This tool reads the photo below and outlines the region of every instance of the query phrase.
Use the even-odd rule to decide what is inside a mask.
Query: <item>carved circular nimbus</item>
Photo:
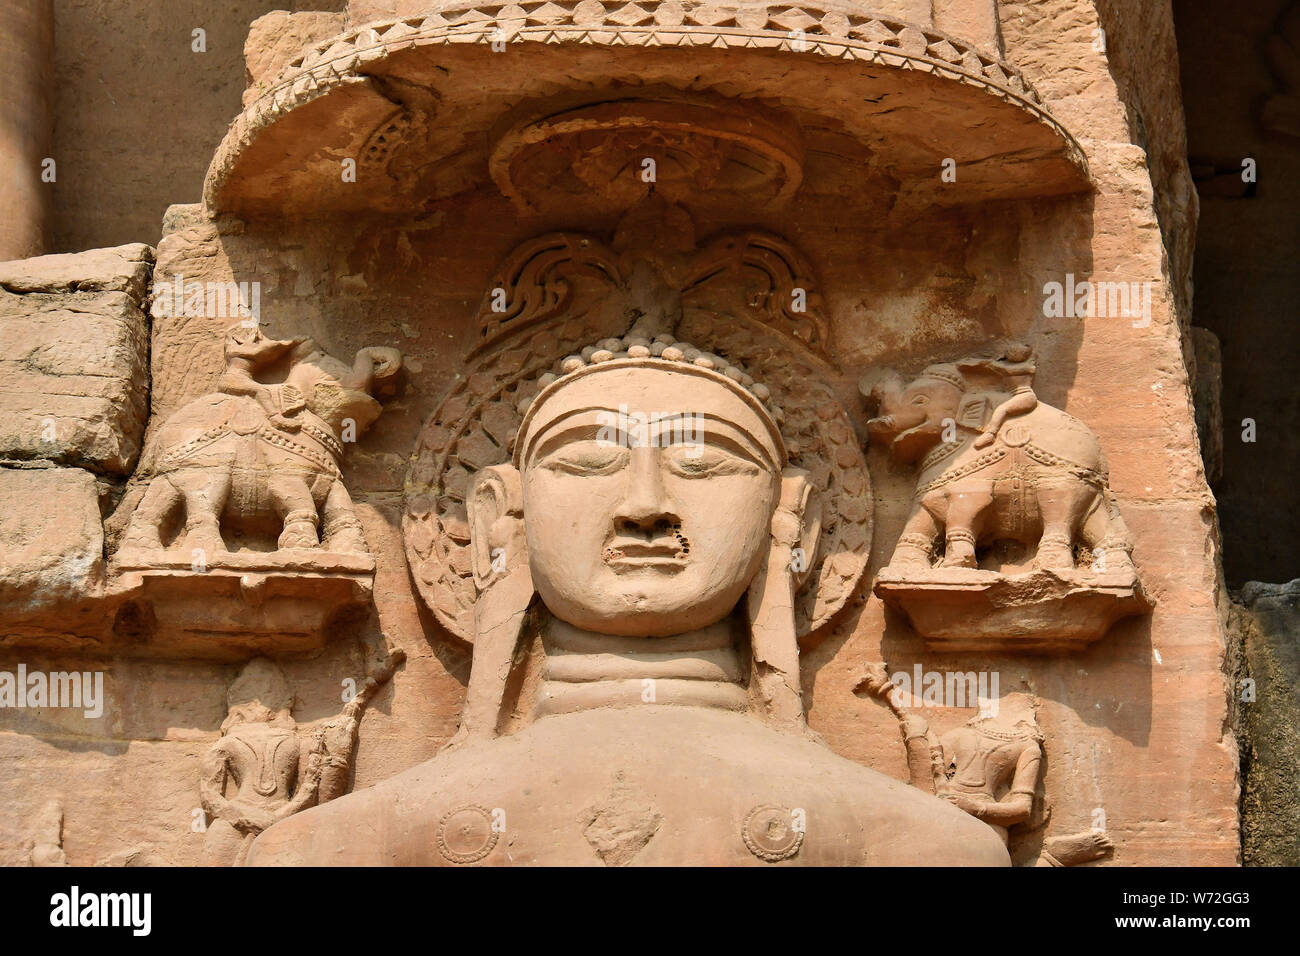
[[[629,207],[651,191],[674,202],[689,200],[697,205],[729,202],[747,207],[786,202],[796,193],[803,179],[803,153],[798,126],[786,118],[743,103],[678,97],[636,98],[594,103],[516,120],[499,135],[489,158],[490,174],[503,193],[525,211],[562,210],[571,212],[576,204]]]
[[[597,240],[559,233],[529,242],[509,258],[492,285],[508,292],[505,312],[485,306],[479,316],[482,346],[469,359],[467,372],[422,428],[406,480],[403,531],[411,574],[426,605],[454,636],[473,643],[476,599],[466,498],[475,473],[484,468],[509,462],[527,403],[541,391],[540,377],[561,372],[565,358],[628,331],[627,311],[616,306],[626,294],[618,256]],[[827,330],[807,267],[784,241],[764,233],[722,237],[700,246],[681,293],[682,314],[674,335],[747,370],[769,390],[772,404],[784,413],[779,429],[792,466],[805,470],[820,502],[821,536],[795,604],[795,628],[801,638],[828,623],[850,598],[865,571],[873,528],[870,477],[854,430],[830,383],[834,370],[825,357]],[[785,312],[792,288],[807,292],[808,312]]]
[[[461,864],[473,863],[483,859],[494,849],[499,837],[492,827],[491,815],[484,808],[474,805],[466,805],[449,811],[441,820],[437,832],[438,848],[441,855],[450,862]]]
[[[804,838],[804,831],[796,826],[794,811],[772,803],[755,807],[747,816],[742,827],[742,836],[747,848],[757,857],[767,862],[777,862],[794,857],[800,851]]]

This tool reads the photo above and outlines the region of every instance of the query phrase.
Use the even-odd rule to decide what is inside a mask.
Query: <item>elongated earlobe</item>
[[[479,592],[475,607],[474,651],[461,727],[453,744],[468,738],[487,738],[495,735],[511,665],[534,590],[528,564],[522,505],[522,486],[518,471],[507,464],[482,469],[476,476],[467,499],[474,578]]]
[[[527,561],[522,512],[522,484],[518,470],[509,465],[498,465],[482,469],[476,475],[466,502],[470,526],[472,567],[476,586],[480,592],[488,589],[511,568]]]
[[[770,721],[793,729],[801,729],[805,723],[800,683],[799,657],[794,614],[795,595],[808,578],[816,558],[816,549],[820,534],[820,513],[807,472],[788,467],[782,474],[780,499],[771,522],[772,537],[767,559],[748,592],[748,608],[752,638],[752,667],[751,684],[756,702]]]

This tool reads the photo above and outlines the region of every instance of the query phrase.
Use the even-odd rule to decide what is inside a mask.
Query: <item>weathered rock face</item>
[[[268,85],[292,58],[311,43],[319,42],[342,32],[345,20],[343,13],[309,12],[292,13],[282,10],[275,10],[257,19],[250,25],[244,51],[247,74],[247,87],[242,98],[245,106],[264,93]]]
[[[1222,390],[1222,477],[1214,483],[1224,537],[1225,571],[1230,587],[1239,588],[1247,582],[1284,582],[1300,576],[1300,509],[1276,506],[1295,499],[1294,475],[1300,447],[1294,422],[1298,407],[1294,376],[1300,357],[1300,343],[1288,304],[1300,297],[1300,272],[1281,250],[1295,246],[1295,210],[1300,203],[1300,164],[1295,117],[1297,64],[1300,60],[1300,12],[1293,3],[1271,0],[1243,7],[1228,30],[1223,30],[1223,8],[1212,0],[1179,0],[1176,18],[1189,154],[1199,195],[1200,227],[1195,234],[1195,323],[1219,337],[1224,372]]]
[[[60,858],[49,781],[60,779],[70,863],[150,850],[170,862],[625,863],[943,863],[1229,865],[1238,860],[1236,745],[1231,735],[1214,509],[1200,457],[1184,343],[1191,202],[1184,186],[1169,10],[1070,0],[772,6],[406,3],[356,0],[345,17],[274,14],[256,23],[246,48],[251,89],[209,169],[204,204],[169,209],[149,290],[149,421],[138,465],[140,415],[102,422],[119,455],[17,444],[11,456],[117,474],[102,532],[87,511],[60,554],[103,553],[102,588],[85,587],[96,621],[6,649],[0,667],[61,671],[68,630],[107,679],[103,714],[53,711],[65,732],[115,744],[92,759],[45,744],[27,711],[0,712],[0,751],[32,768],[0,817],[0,861]],[[145,288],[95,286],[100,264],[10,264],[6,288],[35,355],[37,306],[113,296],[139,310]],[[65,564],[54,552],[25,560],[43,582]],[[908,593],[902,612],[884,601],[896,563]],[[965,629],[955,642],[928,632],[930,618]]]
[[[1223,461],[1224,429],[1222,409],[1222,383],[1223,373],[1221,347],[1218,338],[1207,329],[1194,326],[1189,329],[1195,370],[1193,392],[1197,428],[1202,450],[1202,457],[1208,482],[1212,485],[1222,476]]]
[[[97,482],[92,474],[77,468],[0,468],[0,500],[6,503],[0,514],[0,606],[4,607],[9,639],[13,639],[13,627],[46,620],[56,625],[60,610],[67,605],[84,604],[103,584],[103,537]]]
[[[148,409],[148,332],[143,307],[152,271],[153,250],[142,243],[72,255],[54,255],[0,264],[0,459],[49,461],[119,475],[130,474],[139,453]]]
[[[1245,664],[1238,678],[1237,728],[1245,742],[1243,757],[1243,854],[1246,865],[1300,866],[1300,802],[1295,783],[1300,771],[1300,580],[1278,585],[1250,582],[1243,587],[1230,612],[1233,637],[1241,644]]]

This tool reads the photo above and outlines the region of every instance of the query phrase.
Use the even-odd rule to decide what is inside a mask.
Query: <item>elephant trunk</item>
[[[884,378],[871,383],[869,389],[863,382],[863,392],[875,405],[877,415],[869,419],[867,427],[870,438],[879,441],[887,441],[900,431],[896,417],[889,409],[896,409],[902,394],[902,381],[896,374],[890,373]]]
[[[402,366],[402,353],[397,349],[385,347],[368,347],[359,350],[356,354],[350,379],[344,383],[346,387],[371,392],[375,382],[389,378],[398,372]]]
[[[872,418],[868,420],[867,425],[868,432],[874,436],[878,435],[883,436],[892,433],[896,428],[896,424],[894,416],[890,415],[885,415]]]

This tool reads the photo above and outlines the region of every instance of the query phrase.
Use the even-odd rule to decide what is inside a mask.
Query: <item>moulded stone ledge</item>
[[[1024,77],[997,54],[934,27],[833,3],[720,6],[669,1],[611,5],[591,0],[530,0],[524,3],[454,4],[387,22],[374,22],[305,47],[274,79],[265,76],[215,153],[205,180],[204,201],[209,213],[257,217],[409,211],[413,202],[425,202],[486,185],[486,154],[498,123],[516,109],[553,96],[557,89],[589,89],[596,103],[618,88],[622,97],[657,86],[701,92],[779,104],[800,124],[816,128],[832,121],[873,151],[916,201],[937,205],[1076,193],[1090,186],[1083,152]],[[963,170],[962,191],[933,188],[937,158],[950,158]],[[341,176],[340,159],[354,160],[356,176]]]
[[[365,553],[338,553],[301,549],[261,552],[243,551],[211,556],[210,560],[196,561],[188,553],[122,548],[109,563],[109,583],[116,639],[134,643],[138,650],[152,655],[233,660],[251,653],[291,654],[316,650],[327,643],[339,618],[369,606],[376,564],[373,556]]]
[[[1152,606],[1132,569],[1096,573],[1082,569],[1069,574],[1041,568],[1025,574],[1006,575],[986,570],[958,568],[881,569],[873,589],[886,604],[904,614],[931,651],[1033,653],[1059,653],[1080,650],[1104,637],[1116,620],[1149,612]]]

